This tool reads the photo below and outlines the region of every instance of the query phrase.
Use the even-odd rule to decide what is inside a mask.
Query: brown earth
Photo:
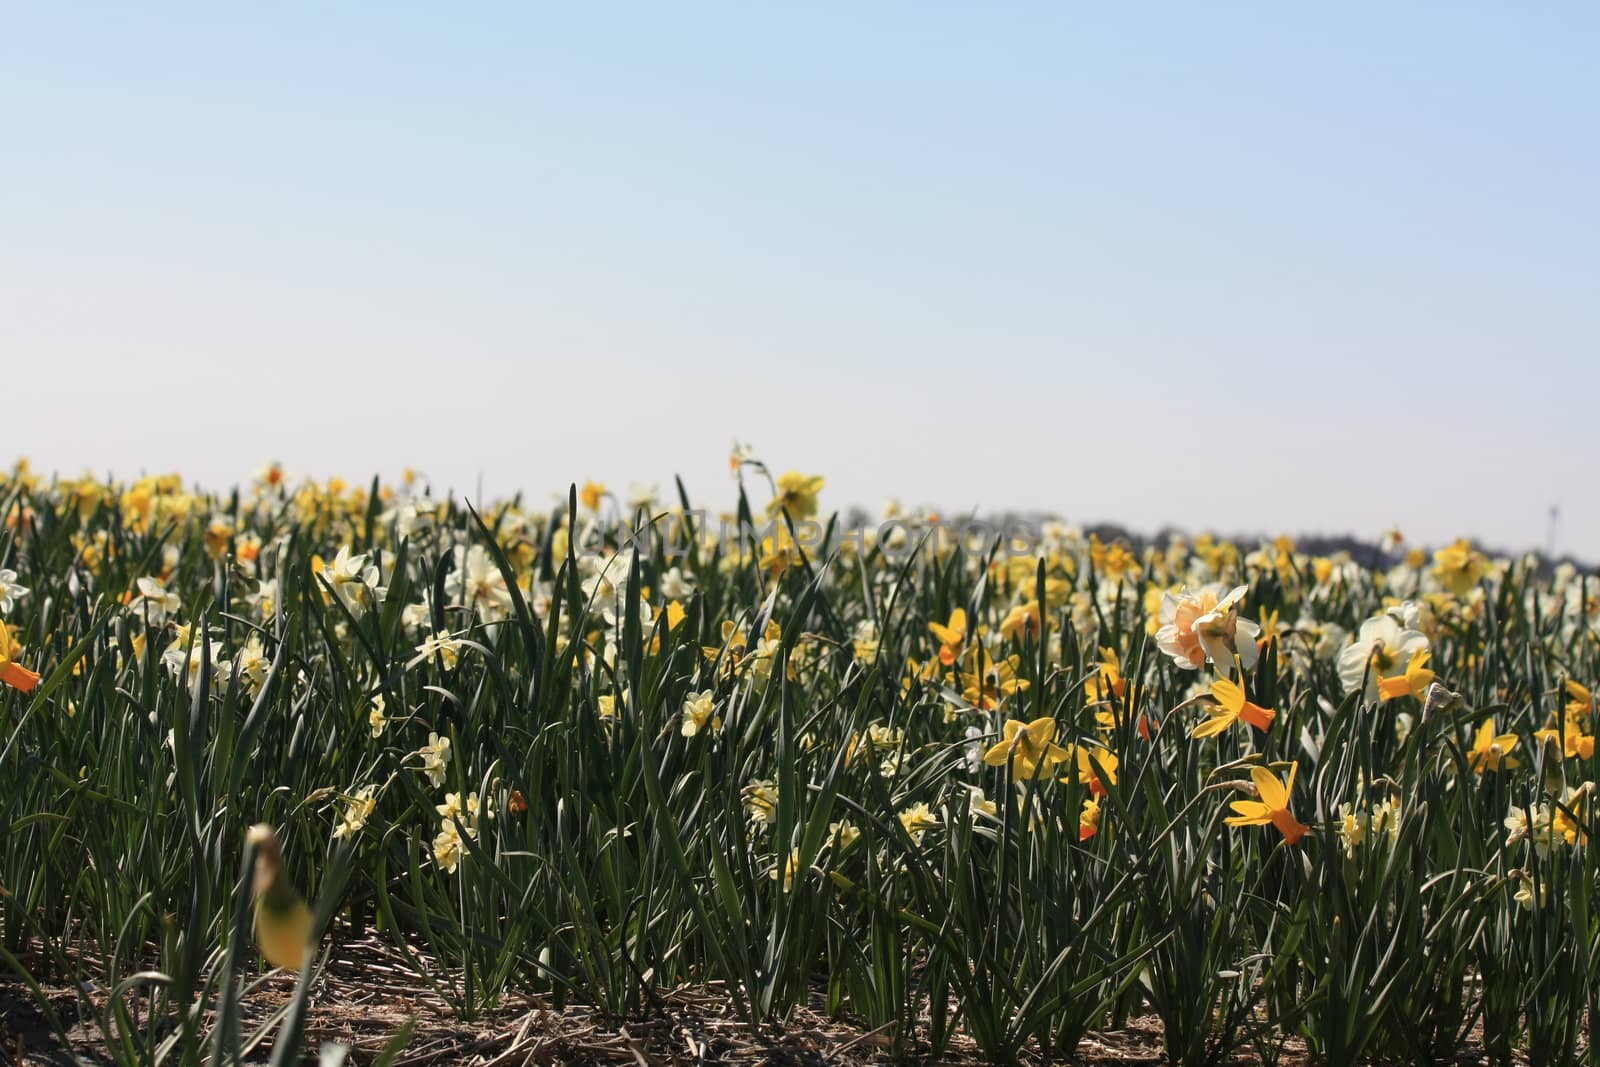
[[[888,1063],[893,1042],[884,1031],[863,1029],[809,1008],[796,1011],[783,1026],[752,1027],[738,1019],[729,998],[716,987],[682,990],[660,996],[649,1016],[619,1023],[588,1007],[555,1008],[537,997],[509,995],[498,1008],[471,1020],[462,1020],[400,953],[381,941],[344,944],[313,987],[306,1029],[307,1063],[325,1041],[350,1046],[349,1064],[371,1063],[388,1041],[414,1017],[415,1029],[396,1062],[399,1067],[463,1064],[473,1067],[522,1067],[526,1065],[620,1065],[624,1067],[747,1065],[786,1067],[835,1064],[849,1066]],[[98,1024],[80,1017],[79,1003],[70,988],[44,986],[48,1004],[68,1034],[64,1043],[21,980],[0,975],[0,1065],[43,1067],[109,1062]],[[1073,1062],[1087,1066],[1163,1063],[1159,1021],[1148,1015],[1121,1030],[1094,1032],[1083,1041]],[[293,996],[294,978],[279,971],[244,999],[244,1035],[265,1031],[245,1062],[266,1063],[276,1027],[273,1017]],[[973,1066],[985,1062],[971,1042],[959,1037],[941,1063]],[[1299,1042],[1290,1041],[1277,1063],[1297,1067],[1308,1062]],[[1457,1063],[1484,1063],[1480,1053],[1465,1049]],[[909,1062],[928,1062],[926,1048],[913,1050]],[[1234,1062],[1259,1062],[1249,1055]]]

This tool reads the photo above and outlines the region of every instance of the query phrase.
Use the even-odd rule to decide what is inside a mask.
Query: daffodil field
[[[684,490],[619,494],[587,481],[554,498],[480,501],[431,495],[417,475],[391,485],[292,480],[274,465],[235,491],[207,495],[175,477],[75,481],[14,468],[0,490],[0,973],[32,990],[71,987],[99,1060],[124,1063],[232,1063],[249,1044],[239,1014],[279,966],[305,971],[302,989],[358,938],[379,937],[466,1020],[522,995],[595,1006],[619,1022],[649,1014],[666,990],[715,989],[750,1026],[776,1026],[807,1004],[875,1035],[883,1058],[937,1061],[959,1045],[994,1063],[1073,1058],[1086,1034],[1153,1017],[1172,1063],[1449,1061],[1468,1048],[1492,1062],[1600,1063],[1589,1032],[1600,1011],[1600,862],[1595,851],[1594,684],[1600,683],[1600,581],[1590,569],[1487,556],[1467,542],[1414,548],[1394,531],[1364,561],[1301,552],[1289,538],[1238,544],[1212,536],[1107,542],[1059,522],[984,525],[906,511],[864,526],[830,511],[822,477],[773,471],[738,451],[709,511]],[[291,1008],[281,1029],[254,1037],[288,1063],[300,1052]]]

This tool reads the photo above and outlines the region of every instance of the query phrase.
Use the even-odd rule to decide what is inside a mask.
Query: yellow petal
[[[1203,738],[1220,734],[1233,725],[1237,718],[1236,714],[1221,709],[1217,709],[1212,712],[1212,717],[1197,725],[1191,732],[1191,736],[1195,738]]]
[[[1232,802],[1231,806],[1237,814],[1225,818],[1225,824],[1232,826],[1265,825],[1271,821],[1270,812],[1265,805],[1255,801],[1240,800]]]
[[[1211,693],[1218,700],[1231,712],[1235,715],[1240,714],[1247,699],[1241,686],[1229,679],[1218,679],[1211,685]]]
[[[1478,729],[1473,746],[1476,750],[1486,751],[1493,742],[1495,725],[1492,718],[1484,721]]]
[[[983,755],[983,762],[990,766],[1003,766],[1008,762],[1013,745],[1006,741],[1002,741],[990,747]]]
[[[1282,809],[1287,807],[1288,795],[1282,783],[1266,767],[1251,767],[1251,777],[1263,803],[1270,809]]]

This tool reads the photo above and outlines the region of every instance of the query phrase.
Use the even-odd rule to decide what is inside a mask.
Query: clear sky
[[[727,447],[737,435],[773,465],[827,475],[824,504],[1047,509],[1081,521],[1374,535],[1393,521],[1422,541],[1469,533],[1510,548],[1543,544],[1549,507],[1561,506],[1560,549],[1600,556],[1595,426],[1600,364],[1600,9],[1591,4],[1138,5],[1012,4],[269,5],[73,3],[0,6],[0,451],[64,473],[177,469],[212,486],[234,482],[272,456],[299,472],[357,477],[413,465],[460,491],[553,490],[590,476],[619,488],[681,474],[703,502],[727,502]]]

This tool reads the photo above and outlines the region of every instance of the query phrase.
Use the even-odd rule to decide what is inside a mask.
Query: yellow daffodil
[[[963,650],[967,637],[967,616],[963,608],[956,608],[951,612],[948,623],[944,624],[933,622],[929,624],[929,630],[940,642],[939,661],[947,667],[954,665]]]
[[[1587,801],[1596,788],[1592,781],[1575,788],[1569,787],[1563,791],[1560,801],[1551,813],[1551,833],[1563,839],[1570,846],[1588,843],[1588,836],[1585,830]]]
[[[1069,752],[1054,743],[1057,725],[1053,717],[1041,717],[1026,723],[1013,719],[1004,723],[1002,739],[984,752],[983,761],[986,765],[998,767],[1010,765],[1016,778],[1029,779],[1069,758]]]
[[[1565,731],[1551,727],[1535,731],[1534,737],[1541,745],[1548,746],[1547,751],[1553,751],[1564,759],[1591,759],[1594,752],[1594,738],[1576,729],[1569,723]]]
[[[1226,825],[1238,827],[1270,824],[1276,826],[1282,835],[1286,844],[1293,845],[1309,832],[1310,828],[1296,819],[1289,809],[1298,763],[1293,763],[1286,782],[1281,782],[1267,768],[1251,767],[1251,777],[1258,800],[1233,801],[1231,805],[1236,814],[1225,818]]]
[[[1101,658],[1097,668],[1084,684],[1084,688],[1087,704],[1092,705],[1108,703],[1114,698],[1120,698],[1126,695],[1128,684],[1121,671],[1119,658],[1115,649],[1103,646],[1100,650]]]
[[[1130,570],[1138,565],[1138,558],[1125,540],[1120,538],[1106,546],[1097,535],[1091,533],[1089,551],[1091,563],[1096,571],[1108,579],[1115,581],[1125,576]]]
[[[970,650],[960,671],[960,682],[963,688],[963,699],[969,704],[982,710],[997,710],[1006,697],[1029,689],[1029,682],[1016,676],[1021,658],[1015,655],[994,662],[985,649],[979,646]]]
[[[1240,684],[1231,680],[1220,678],[1213,682],[1210,692],[1215,703],[1208,705],[1209,718],[1196,726],[1191,733],[1191,737],[1202,738],[1219,734],[1241,721],[1263,731],[1269,730],[1277,712],[1247,701],[1245,692]]]
[[[1485,560],[1482,555],[1473,551],[1469,542],[1465,540],[1459,540],[1435,553],[1433,574],[1456,596],[1464,596],[1481,582],[1485,569]]]
[[[764,537],[761,542],[759,552],[759,565],[762,571],[771,576],[775,577],[790,568],[800,566],[805,558],[803,549],[790,532],[787,526],[778,526],[774,534]]]
[[[920,844],[926,831],[938,825],[938,820],[932,813],[926,803],[919,802],[900,812],[898,817],[902,826],[915,843]]]
[[[931,658],[925,663],[919,664],[914,657],[907,657],[905,672],[901,682],[902,691],[910,692],[912,688],[920,683],[930,683],[936,681],[940,675],[938,658]]]
[[[1493,717],[1483,721],[1478,729],[1471,749],[1468,754],[1469,767],[1480,774],[1517,767],[1521,762],[1510,753],[1518,745],[1519,739],[1515,734],[1497,735]]]
[[[1563,685],[1568,699],[1566,707],[1566,712],[1569,719],[1587,719],[1594,707],[1594,698],[1589,688],[1573,679],[1567,679]]]
[[[777,493],[767,506],[768,517],[777,517],[785,511],[795,520],[811,518],[818,510],[818,495],[825,484],[824,477],[803,475],[795,471],[788,471],[777,479]]]
[[[1098,833],[1101,820],[1101,808],[1099,796],[1092,796],[1085,799],[1083,803],[1079,821],[1079,842],[1086,841]]]
[[[41,675],[15,662],[14,657],[20,651],[13,643],[7,631],[0,627],[0,682],[24,693],[30,692],[39,685]]]
[[[1106,795],[1108,784],[1116,784],[1120,760],[1110,749],[1070,743],[1063,748],[1064,760],[1071,760],[1075,765],[1075,773],[1059,779],[1064,782],[1075,778],[1081,784],[1087,786],[1094,797]]]
[[[1026,638],[1035,638],[1039,636],[1041,627],[1040,609],[1037,601],[1029,601],[1011,608],[1001,623],[1000,630],[1003,637],[1008,640],[1018,640]]]
[[[794,848],[790,853],[783,867],[781,875],[784,893],[792,891],[794,882],[801,869],[800,856],[800,849]],[[780,877],[779,869],[775,866],[769,873],[770,878],[776,880]]]

